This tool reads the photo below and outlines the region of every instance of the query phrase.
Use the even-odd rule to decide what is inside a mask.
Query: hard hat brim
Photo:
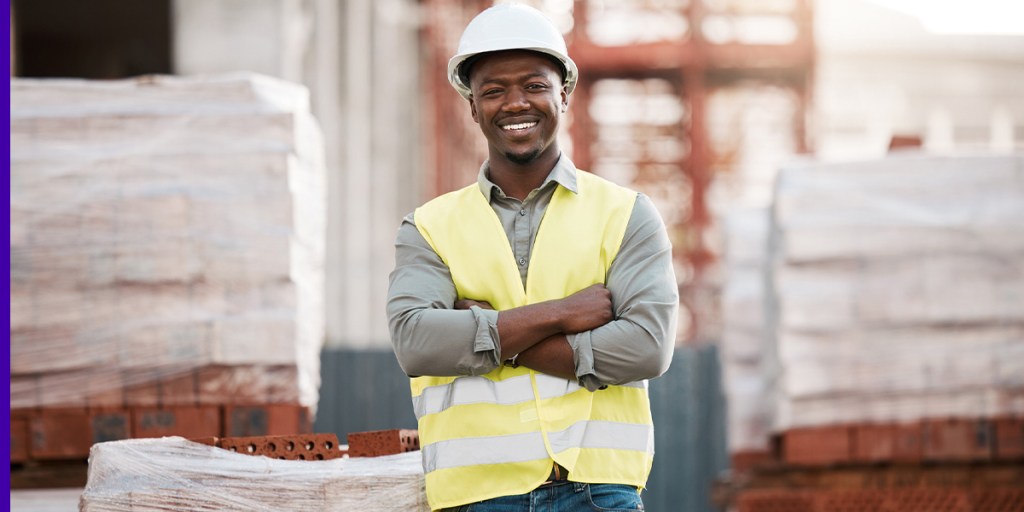
[[[451,84],[461,96],[468,100],[472,96],[470,84],[464,82],[460,68],[468,60],[474,57],[488,53],[511,50],[521,50],[538,52],[552,57],[563,65],[564,71],[563,85],[566,89],[567,94],[571,94],[575,88],[578,78],[578,69],[575,63],[568,56],[538,45],[538,41],[519,39],[505,39],[507,40],[495,41],[494,49],[459,54],[451,58],[448,64],[448,79]]]

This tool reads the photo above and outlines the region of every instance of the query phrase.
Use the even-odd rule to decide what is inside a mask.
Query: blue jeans
[[[500,497],[445,510],[453,512],[563,512],[594,511],[603,512],[640,511],[645,510],[637,487],[617,484],[589,484],[566,481],[552,484],[538,488],[527,494]]]

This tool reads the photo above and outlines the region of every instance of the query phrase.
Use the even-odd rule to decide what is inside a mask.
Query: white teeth
[[[521,130],[533,127],[538,123],[534,122],[526,122],[528,123],[523,123],[507,125],[502,127],[502,129],[508,131],[517,130]]]

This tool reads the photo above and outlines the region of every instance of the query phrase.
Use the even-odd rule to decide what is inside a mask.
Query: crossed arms
[[[493,370],[504,360],[518,353],[517,363],[545,373],[575,380],[592,390],[608,384],[621,384],[658,376],[668,369],[674,344],[679,299],[671,261],[671,247],[661,220],[649,199],[640,194],[635,205],[619,253],[610,268],[605,285],[594,285],[565,298],[497,312],[486,304],[470,300],[456,302],[456,291],[447,267],[417,231],[411,214],[401,225],[396,243],[396,268],[392,274],[388,300],[388,314],[392,340],[400,365],[407,374],[440,376],[479,375]]]

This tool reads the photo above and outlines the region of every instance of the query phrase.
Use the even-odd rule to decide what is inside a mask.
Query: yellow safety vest
[[[529,492],[545,481],[555,461],[569,471],[570,480],[589,483],[616,483],[644,487],[653,461],[653,428],[646,381],[589,392],[575,382],[520,367],[501,366],[482,376],[412,378],[411,385],[414,407],[418,421],[428,500],[433,509],[452,507],[496,497]],[[510,243],[497,216],[476,184],[438,198],[415,210],[415,222],[421,233],[449,268],[459,297],[487,301],[498,311],[567,296],[593,284],[603,283],[619,249],[637,194],[588,173],[577,170],[578,194],[558,185],[535,238],[525,291]]]

